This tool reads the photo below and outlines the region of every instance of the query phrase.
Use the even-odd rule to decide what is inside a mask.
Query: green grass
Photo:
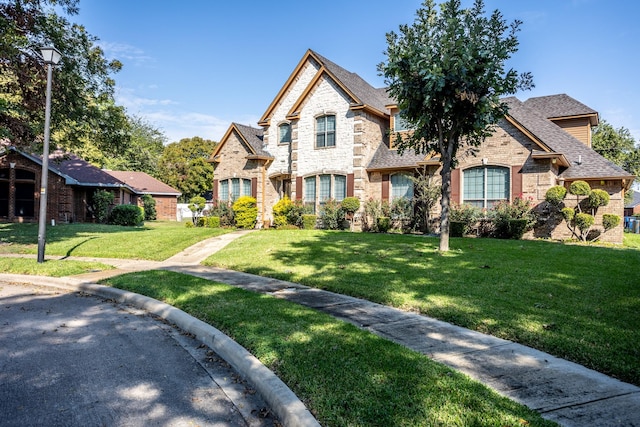
[[[46,246],[45,251],[47,255],[111,258],[157,260],[163,260],[204,239],[226,233],[231,230],[196,227],[188,228],[177,222],[148,222],[142,227],[128,227],[98,224],[77,223],[73,224],[62,224],[46,227]],[[0,224],[0,253],[12,253],[33,254],[37,253],[38,224]]]
[[[497,394],[483,385],[417,353],[317,311],[286,301],[198,278],[165,271],[153,271],[129,274],[109,279],[103,283],[156,298],[181,309],[220,329],[246,348],[279,376],[310,409],[323,426],[547,426],[556,425],[542,419],[539,414]]]
[[[625,233],[624,236],[624,246],[627,247],[636,249],[640,249],[640,234],[629,233]]]
[[[640,386],[640,250],[559,243],[544,241],[517,241],[486,239],[452,238],[450,253],[438,253],[438,239],[419,236],[296,230],[264,230],[238,239],[208,259],[205,264],[277,278],[353,296],[419,313],[536,348]]]
[[[114,268],[98,262],[87,262],[68,260],[47,260],[40,265],[35,258],[24,258],[0,257],[0,272],[5,273],[35,275],[58,277],[70,276],[100,270],[108,270]]]

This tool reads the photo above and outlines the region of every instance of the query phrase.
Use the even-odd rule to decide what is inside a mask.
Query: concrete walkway
[[[126,272],[157,268],[188,274],[275,296],[320,310],[383,337],[415,350],[468,375],[492,388],[501,394],[522,403],[539,412],[546,418],[565,426],[640,426],[640,388],[617,380],[579,365],[515,343],[462,328],[440,321],[359,299],[307,287],[294,283],[198,265],[202,260],[234,239],[243,236],[247,231],[225,235],[207,240],[163,262],[135,262],[120,260],[105,260],[119,269],[74,276],[73,282],[91,284],[98,280]],[[0,275],[1,280],[8,275]]]

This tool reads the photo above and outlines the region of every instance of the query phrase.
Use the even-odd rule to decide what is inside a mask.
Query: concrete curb
[[[321,426],[318,422],[294,393],[270,370],[244,348],[216,328],[166,303],[135,293],[72,278],[62,278],[9,274],[0,274],[0,280],[12,283],[24,283],[86,293],[137,307],[164,319],[188,333],[193,334],[199,341],[208,346],[226,361],[254,386],[284,426],[298,427],[303,426]]]

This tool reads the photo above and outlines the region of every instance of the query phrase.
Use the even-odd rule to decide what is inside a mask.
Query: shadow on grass
[[[406,425],[517,425],[525,419],[528,425],[549,425],[534,412],[503,397],[462,375],[419,354],[319,312],[290,302],[197,278],[166,271],[127,274],[106,280],[107,284],[140,293],[166,302],[220,329],[246,348],[279,376],[307,405],[323,425],[369,425],[373,426]]]
[[[150,229],[146,226],[138,227],[126,227],[101,224],[83,223],[74,223],[72,224],[58,224],[55,226],[48,226],[46,229],[46,241],[49,243],[57,242],[79,237],[87,234],[108,233],[137,232]],[[37,244],[38,232],[39,224],[26,224],[6,223],[0,225],[0,243],[8,243],[24,245]]]
[[[524,241],[460,238],[450,239],[451,250],[444,254],[438,253],[438,239],[405,235],[379,235],[363,233],[319,232],[303,233],[276,231],[249,235],[233,243],[210,259],[214,265],[295,282],[423,314],[474,330],[515,341],[567,359],[635,384],[640,384],[640,297],[640,269],[631,267],[640,264],[640,251],[626,249],[564,244],[545,241]],[[269,239],[269,233],[277,233],[271,244],[263,245],[259,239]]]

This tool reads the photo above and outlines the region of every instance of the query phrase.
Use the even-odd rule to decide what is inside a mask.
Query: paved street
[[[10,285],[0,282],[0,421],[3,426],[149,426],[276,426],[271,416],[265,419],[260,416],[267,412],[264,403],[252,389],[240,381],[228,365],[207,348],[165,323],[139,311],[104,301],[96,297],[26,285]]]

